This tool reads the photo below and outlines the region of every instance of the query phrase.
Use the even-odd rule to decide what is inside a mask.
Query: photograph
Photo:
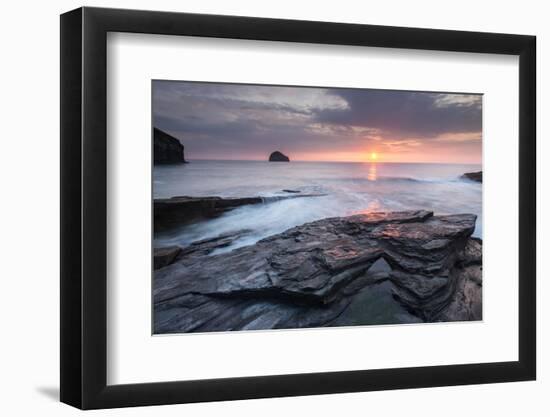
[[[468,321],[482,321],[482,94],[465,93],[240,84],[162,80],[152,80],[153,206],[153,334],[310,328]]]

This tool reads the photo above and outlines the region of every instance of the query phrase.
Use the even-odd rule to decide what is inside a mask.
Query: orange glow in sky
[[[309,151],[294,151],[283,149],[283,153],[288,154],[293,161],[342,162],[391,163],[481,163],[481,132],[472,133],[448,134],[442,135],[427,141],[422,138],[398,139],[380,137],[372,147],[343,147],[339,149],[332,149]],[[266,155],[259,155],[253,159],[264,160]]]

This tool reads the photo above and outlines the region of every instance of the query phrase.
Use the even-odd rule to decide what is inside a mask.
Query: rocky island
[[[324,219],[301,225],[259,241],[255,244],[216,254],[216,250],[231,243],[241,232],[195,242],[186,247],[161,248],[156,251],[154,289],[154,333],[165,333],[294,328],[449,321],[481,320],[482,264],[482,242],[472,236],[477,216],[470,214],[435,216],[431,211],[415,211],[374,213]]]
[[[274,151],[276,152],[271,153],[269,157],[269,162],[290,162],[289,157],[278,151]]]
[[[464,179],[468,179],[472,181],[479,182],[481,183],[482,181],[482,171],[478,171],[480,172],[472,172],[463,174],[462,177]]]
[[[169,164],[186,163],[184,155],[184,147],[178,139],[157,128],[153,128],[154,158],[154,164]]]

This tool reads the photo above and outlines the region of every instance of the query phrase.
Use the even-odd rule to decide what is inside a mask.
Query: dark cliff
[[[154,164],[168,164],[185,163],[184,152],[184,147],[179,140],[172,136],[157,128],[153,128],[154,154]]]

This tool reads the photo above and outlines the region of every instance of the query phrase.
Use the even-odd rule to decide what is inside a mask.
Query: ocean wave
[[[481,237],[483,221],[482,210],[482,188],[476,183],[459,179],[462,173],[475,170],[473,167],[399,164],[389,166],[381,165],[372,170],[359,164],[294,164],[273,166],[262,164],[227,164],[213,173],[209,163],[187,165],[183,167],[155,168],[154,198],[179,195],[202,196],[218,196],[226,198],[263,197],[265,203],[238,207],[219,216],[174,230],[169,233],[156,233],[155,244],[159,246],[177,245],[184,246],[196,240],[245,229],[251,231],[233,244],[237,246],[248,245],[256,241],[298,225],[324,218],[352,215],[359,212],[380,211],[396,211],[424,209],[440,214],[463,212],[478,215],[474,236]],[[315,198],[297,198],[309,194],[324,194]],[[223,250],[231,250],[232,246]]]
[[[318,181],[329,182],[357,182],[374,183],[378,182],[411,183],[441,183],[460,182],[460,179],[426,178],[403,177],[393,176],[380,176],[375,178],[361,177],[343,177],[331,179],[332,178],[319,178]]]

